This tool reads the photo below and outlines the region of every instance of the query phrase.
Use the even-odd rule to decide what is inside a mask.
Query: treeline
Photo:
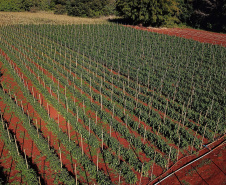
[[[135,24],[139,24],[155,26],[173,26],[177,24],[185,24],[192,27],[197,28],[215,31],[222,32],[226,32],[226,26],[225,22],[226,18],[226,0],[165,0],[116,0],[116,7],[118,13],[122,16],[130,21]]]
[[[117,15],[121,16],[133,24],[141,24],[147,26],[174,26],[180,24],[184,24],[196,28],[220,32],[226,32],[226,26],[225,22],[226,18],[226,0],[156,0],[0,0],[0,11],[30,11],[34,12],[38,10],[53,10],[55,14],[67,14],[72,16],[95,17],[110,15]]]
[[[116,14],[115,9],[115,0],[0,0],[0,11],[28,11],[35,12],[41,10],[53,10],[55,14],[66,14],[74,16],[92,17],[96,17],[104,15],[111,15]]]

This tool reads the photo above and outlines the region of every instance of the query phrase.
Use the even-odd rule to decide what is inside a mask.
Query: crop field
[[[226,48],[222,46],[204,43],[177,37],[139,30],[115,24],[82,25],[9,25],[0,27],[0,160],[0,171],[2,175],[0,182],[31,184],[150,184],[158,177],[183,157],[193,154],[198,154],[205,145],[213,142],[224,135],[226,130],[225,120],[226,102],[225,86],[226,88],[225,74]]]

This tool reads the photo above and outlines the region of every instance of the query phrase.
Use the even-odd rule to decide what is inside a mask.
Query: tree
[[[111,0],[68,0],[67,3],[67,7],[68,15],[79,16],[87,17],[85,16],[91,17],[95,17],[103,15],[107,15],[110,14],[106,11],[109,9],[110,2],[111,4],[115,2]]]
[[[21,11],[22,5],[22,0],[0,0],[0,11]]]
[[[170,0],[172,1],[164,0],[117,0],[116,3],[116,9],[119,13],[122,16],[130,20],[135,24],[140,24],[156,26],[166,25],[170,25],[179,22],[179,20],[177,17],[179,13],[179,8],[176,6],[178,5],[177,0]]]
[[[198,0],[193,0],[193,12],[191,16],[191,21],[192,26],[199,28],[202,28],[210,30],[218,31],[222,31],[226,32],[226,26],[225,22],[226,18],[226,0],[216,1],[218,0],[202,0],[196,1]]]

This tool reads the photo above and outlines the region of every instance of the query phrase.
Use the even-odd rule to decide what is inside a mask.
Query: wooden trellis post
[[[90,117],[89,119],[89,137],[90,135]]]
[[[60,159],[61,165],[61,169],[62,167],[62,163],[61,152],[60,145],[59,147]]]
[[[201,148],[202,147],[205,134],[207,123],[206,124],[204,130],[204,131],[201,144],[200,147]]]
[[[103,108],[102,101],[102,93],[101,95],[101,112]]]
[[[171,152],[171,148],[170,146],[170,150],[168,158],[167,171],[169,167],[170,156]]]
[[[29,123],[30,128],[31,126],[31,122],[28,109],[27,110],[28,117]]]
[[[126,100],[125,98],[124,105],[124,116],[125,114],[126,104]]]
[[[151,173],[151,180],[152,182],[153,175],[154,163],[155,163],[156,151],[155,151],[153,163]]]
[[[75,177],[76,185],[77,185],[77,168],[75,163]]]
[[[90,78],[90,93],[91,91],[91,76]]]
[[[218,126],[220,119],[220,118],[219,116],[217,123],[214,134],[213,139],[215,139],[215,137]]]
[[[14,134],[14,139],[17,151],[18,155],[20,155],[19,152],[16,139],[15,135]]]
[[[83,146],[82,135],[81,133],[81,144],[82,152],[82,156],[84,153]]]
[[[78,118],[79,120],[78,113],[78,105],[77,108],[77,124],[78,122]]]
[[[160,121],[159,127],[157,133],[157,137],[158,135],[160,130],[161,124],[163,122]]]
[[[28,165],[27,159],[25,151],[25,148],[24,151],[25,158],[27,169],[29,168]]]
[[[47,139],[48,137],[48,147],[50,151],[50,139],[48,135]]]
[[[167,102],[164,115],[164,122],[165,124],[166,112],[167,114],[168,103],[168,99]],[[169,96],[168,97],[169,99]]]
[[[82,93],[82,72],[81,74],[81,95]]]
[[[111,120],[110,127],[110,136],[111,138],[112,127],[111,129],[112,125],[112,121]]]
[[[145,142],[146,130],[146,126],[145,128],[144,136],[143,145]]]
[[[50,108],[48,102],[47,103],[47,109],[49,118],[50,120]]]
[[[69,119],[67,123],[69,124],[67,124],[68,126],[68,131],[69,143],[70,141],[70,122]]]
[[[194,146],[195,139],[197,135],[197,130],[195,134],[195,135],[192,146],[191,150],[191,154]]]
[[[103,150],[103,140],[104,142],[103,133],[103,128],[102,131],[102,152]]]
[[[98,170],[98,149],[97,151],[97,172]]]
[[[21,100],[21,107],[24,115],[24,108]]]
[[[40,106],[41,108],[41,98],[39,93]]]
[[[142,176],[144,163],[142,163],[142,167],[141,171],[140,182],[139,184],[141,185]]]
[[[40,185],[41,185],[41,181],[40,176],[38,176],[39,184]]]
[[[51,84],[50,85],[50,92],[52,98],[52,95]]]
[[[17,106],[18,106],[16,95],[14,94],[15,101]]]
[[[6,125],[7,131],[10,142],[11,142],[11,140],[8,128],[7,123]]]
[[[126,129],[128,126],[128,115],[127,113],[126,120]]]
[[[119,177],[119,185],[121,184],[120,181],[121,172],[120,170]]]
[[[180,144],[180,134],[179,136],[179,140],[178,147],[177,160],[177,162],[179,158],[179,154]]]
[[[37,131],[38,137],[39,139],[39,134],[38,130],[37,119],[36,120],[36,129]]]
[[[83,99],[83,110],[85,116],[85,104]]]
[[[96,126],[97,124],[97,110],[96,112]]]
[[[58,115],[58,126],[60,132],[60,128],[59,117],[59,112]]]

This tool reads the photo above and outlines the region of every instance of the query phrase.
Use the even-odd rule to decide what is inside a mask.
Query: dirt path
[[[131,27],[140,30],[145,30],[150,32],[154,32],[162,34],[166,34],[168,35],[182,37],[188,39],[192,39],[203,43],[207,43],[219,45],[226,47],[226,34],[210,32],[209,31],[199,30],[188,28],[158,28],[148,27],[130,26],[130,25],[127,27]]]

